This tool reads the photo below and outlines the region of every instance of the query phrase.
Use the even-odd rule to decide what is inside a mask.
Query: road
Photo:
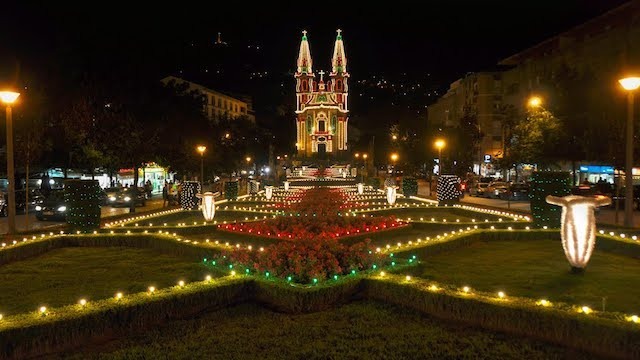
[[[530,213],[530,204],[526,201],[514,201],[508,202],[504,200],[475,197],[470,197],[467,192],[461,202],[465,204],[476,205],[482,207],[486,207],[502,209],[509,209],[516,212]],[[596,211],[596,220],[599,225],[619,226],[623,226],[624,211],[621,208],[618,214],[618,220],[616,223],[616,214],[615,209],[608,207],[604,208],[601,208]],[[419,183],[419,188],[418,195],[429,198],[434,198],[429,193],[427,183]],[[634,219],[634,228],[640,228],[640,211],[633,211]]]
[[[35,218],[35,214],[30,212],[28,222],[30,230],[45,230],[56,227],[64,223],[65,222],[53,221],[40,221]],[[103,219],[111,216],[125,214],[129,212],[129,208],[121,207],[116,208],[107,206],[103,206],[101,210],[101,216]],[[153,199],[147,201],[145,207],[136,207],[137,211],[147,211],[162,208],[163,203],[162,199],[153,198]],[[18,232],[26,231],[26,216],[22,214],[16,216],[16,227]],[[6,234],[8,230],[8,221],[6,217],[2,217],[0,220],[0,234]]]

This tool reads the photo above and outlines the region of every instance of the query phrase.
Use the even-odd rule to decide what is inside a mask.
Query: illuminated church
[[[341,30],[337,30],[337,34],[331,63],[332,67],[325,84],[325,72],[321,70],[314,74],[311,54],[306,31],[303,31],[297,63],[297,70],[295,74],[297,104],[296,108],[297,120],[297,129],[296,148],[299,156],[311,156],[317,154],[336,154],[347,150],[348,96],[348,84],[347,59],[345,53]]]

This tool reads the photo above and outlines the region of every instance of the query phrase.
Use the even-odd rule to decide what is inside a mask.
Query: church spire
[[[346,73],[347,71],[346,64],[347,66],[347,61],[345,53],[344,46],[342,38],[342,30],[338,29],[337,31],[337,35],[334,47],[334,51],[332,61],[332,73]]]
[[[299,54],[297,62],[297,72],[301,74],[301,73],[312,74],[312,62],[309,45],[307,39],[307,31],[303,29],[302,33],[303,35],[301,40]]]

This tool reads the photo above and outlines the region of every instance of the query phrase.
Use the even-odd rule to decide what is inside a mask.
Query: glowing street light
[[[16,210],[15,191],[15,171],[14,166],[13,143],[12,111],[11,106],[17,99],[21,93],[9,91],[2,91],[0,94],[0,99],[6,106],[6,125],[7,147],[7,163],[8,185],[8,234],[13,234],[16,232],[15,221]]]
[[[225,133],[225,139],[229,139],[230,137],[230,133],[226,132],[228,133]]]
[[[434,144],[435,146],[438,150],[438,162],[439,174],[443,173],[442,172],[442,167],[443,169],[441,158],[441,153],[442,149],[446,146],[446,142],[442,139],[437,139]]]
[[[395,135],[392,135],[392,140],[395,140],[393,141],[397,140],[397,135],[393,134]]]
[[[246,159],[245,159],[247,163],[250,163],[251,159],[251,157],[246,157]]]
[[[640,86],[640,77],[632,76],[618,80],[620,84],[627,92],[628,96],[628,111],[626,137],[625,186],[625,207],[624,226],[629,227],[633,227],[633,201],[629,200],[633,198],[633,183],[632,178],[633,156],[633,125],[634,93]]]
[[[540,97],[536,96],[531,96],[533,97],[530,97],[527,103],[530,108],[537,108],[541,106],[542,104],[542,100]]]
[[[359,158],[360,156],[360,154],[359,153],[355,153],[354,157],[355,155],[355,158]]]
[[[394,166],[399,157],[397,153],[394,153],[390,155],[391,160],[394,162]]]
[[[196,147],[196,150],[200,153],[201,157],[201,175],[200,180],[202,185],[200,186],[203,187],[204,185],[204,179],[203,162],[204,154],[206,150],[206,146],[200,145]]]

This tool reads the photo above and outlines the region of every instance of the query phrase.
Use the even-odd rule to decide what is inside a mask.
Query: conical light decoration
[[[215,194],[211,192],[206,192],[203,194],[196,194],[197,197],[202,199],[201,209],[204,217],[206,221],[210,221],[214,218],[215,212],[215,204],[214,200]]]
[[[359,195],[362,195],[364,191],[364,184],[362,183],[358,183],[357,186],[357,191]]]
[[[397,197],[396,191],[398,187],[396,186],[388,186],[386,189],[386,196],[388,204],[392,205],[395,204],[396,200],[396,195]]]
[[[265,186],[265,196],[267,200],[270,200],[272,198],[273,194],[273,186]]]
[[[289,191],[289,187],[290,185],[289,181],[284,181],[284,189],[285,191]]]
[[[596,231],[596,224],[594,212],[595,208],[599,206],[605,206],[611,204],[611,199],[607,197],[587,197],[572,195],[563,197],[549,196],[545,197],[547,203],[555,205],[562,206],[561,225],[561,238],[565,254],[572,267],[572,272],[583,272],[592,254],[595,245]]]

